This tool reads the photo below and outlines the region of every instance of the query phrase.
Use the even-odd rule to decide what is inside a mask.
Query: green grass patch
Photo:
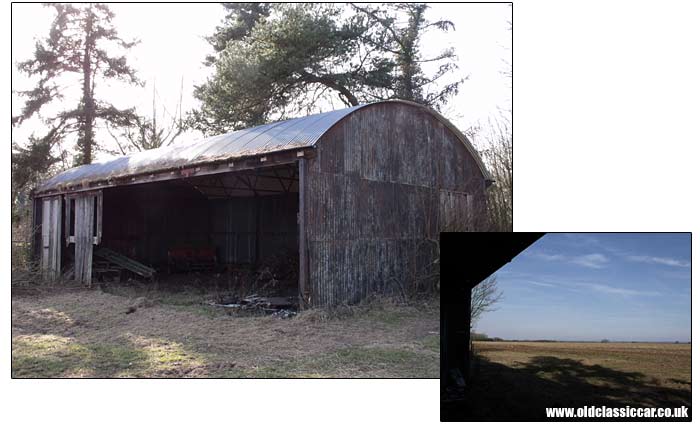
[[[199,355],[186,350],[181,344],[158,339],[137,338],[132,342],[127,340],[122,344],[84,344],[75,342],[68,338],[51,335],[30,335],[13,339],[12,356],[12,377],[23,377],[154,377],[166,375],[185,375],[192,370],[206,365],[206,361]]]
[[[67,338],[50,335],[31,335],[13,339],[12,345],[12,377],[70,377],[74,376],[111,377],[115,375],[138,371],[144,367],[147,357],[143,352],[127,345],[99,344],[83,344],[77,343]]]
[[[424,338],[422,342],[423,346],[425,349],[439,353],[440,351],[440,336],[436,334],[437,335],[430,335]]]

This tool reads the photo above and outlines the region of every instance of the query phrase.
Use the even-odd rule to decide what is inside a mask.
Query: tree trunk
[[[92,159],[92,147],[94,142],[93,127],[95,116],[95,109],[92,80],[92,67],[91,60],[93,45],[95,41],[93,31],[93,14],[91,8],[87,9],[87,19],[85,33],[85,48],[82,66],[83,70],[83,115],[84,117],[82,141],[82,164],[90,164]]]
[[[399,45],[398,63],[400,68],[400,78],[401,82],[398,89],[398,98],[409,100],[419,103],[423,103],[422,93],[421,95],[419,88],[415,86],[415,78],[420,75],[419,54],[417,45],[419,38],[419,31],[425,20],[424,13],[426,6],[413,4],[409,13],[410,14],[407,30],[401,35],[401,39],[397,41]]]
[[[303,79],[308,82],[315,83],[319,83],[324,85],[332,89],[337,91],[340,95],[344,102],[350,106],[355,106],[359,105],[359,101],[356,97],[350,90],[331,78],[327,76],[317,76],[312,74],[305,71],[301,71],[300,73]]]

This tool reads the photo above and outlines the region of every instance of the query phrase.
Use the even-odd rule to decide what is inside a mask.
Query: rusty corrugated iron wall
[[[438,235],[441,230],[471,230],[479,226],[485,211],[485,178],[477,162],[457,135],[425,108],[403,103],[381,103],[362,108],[347,116],[327,132],[318,142],[315,157],[306,162],[305,212],[311,305],[325,306],[356,302],[371,293],[398,293],[411,291],[418,277],[425,276],[437,254]]]

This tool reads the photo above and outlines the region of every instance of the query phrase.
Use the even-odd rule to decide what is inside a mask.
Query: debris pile
[[[210,301],[208,305],[225,308],[232,309],[238,312],[245,312],[270,314],[275,317],[280,318],[291,318],[297,314],[295,303],[291,297],[261,297],[256,294],[252,294],[243,298],[239,298],[235,296],[230,296],[220,297],[218,301]]]
[[[297,315],[297,311],[293,310],[286,309],[282,309],[272,313],[271,316],[274,317],[278,318],[285,319],[291,318]]]

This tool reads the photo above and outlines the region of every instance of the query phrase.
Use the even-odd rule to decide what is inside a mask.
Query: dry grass
[[[605,343],[474,342],[478,354],[476,372],[469,385],[467,403],[442,407],[442,420],[545,420],[545,407],[580,407],[584,406],[631,407],[691,407],[691,344]]]
[[[439,305],[437,300],[418,306],[404,306],[384,301],[330,311],[308,311],[292,319],[228,316],[225,310],[201,305],[205,295],[195,295],[149,292],[149,303],[130,314],[125,313],[141,294],[124,291],[120,294],[105,293],[99,290],[76,290],[16,296],[12,300],[12,377],[438,377],[439,353],[438,321]]]
[[[570,343],[558,342],[554,343],[526,342],[474,342],[478,352],[490,361],[513,367],[529,363],[533,357],[545,355],[562,359],[573,359],[585,366],[599,365],[618,371],[632,373],[640,373],[651,380],[669,388],[690,389],[689,385],[682,384],[691,382],[691,344],[625,343]]]

